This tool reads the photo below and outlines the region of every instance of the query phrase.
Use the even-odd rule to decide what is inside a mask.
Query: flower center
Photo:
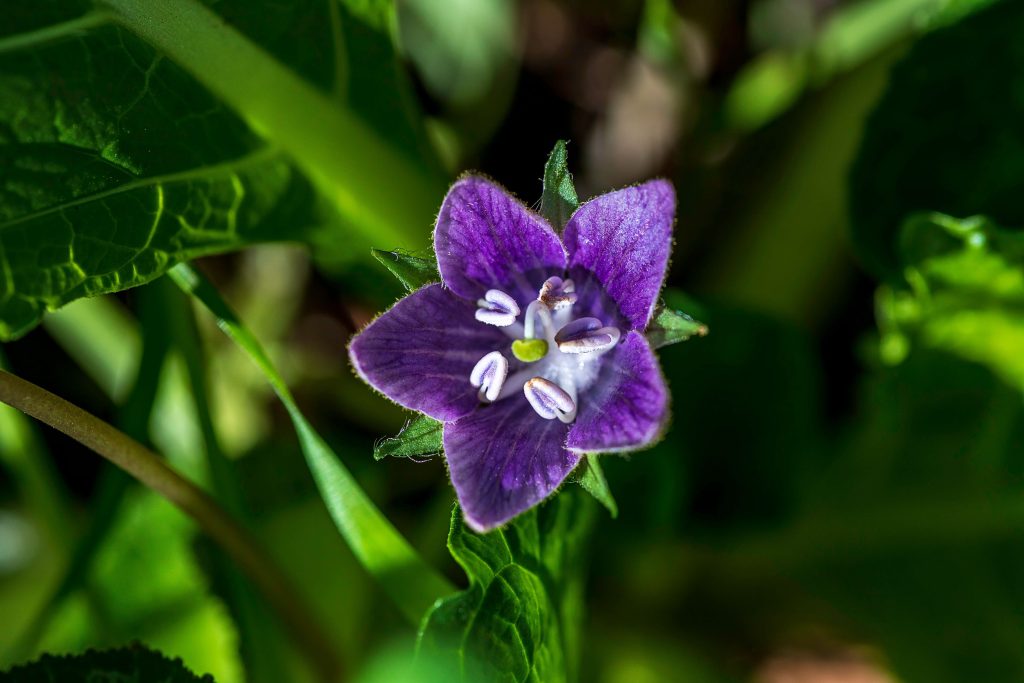
[[[539,417],[570,423],[575,419],[580,394],[589,388],[597,378],[600,356],[615,347],[621,337],[621,331],[592,317],[573,318],[572,307],[578,300],[573,280],[550,276],[543,284],[536,300],[529,303],[519,322],[520,306],[507,293],[494,289],[487,291],[479,301],[475,316],[478,321],[500,327],[512,338],[511,353],[526,367],[509,376],[509,361],[498,351],[487,353],[474,367],[470,376],[470,383],[479,389],[480,400],[490,402],[501,400],[521,391]]]

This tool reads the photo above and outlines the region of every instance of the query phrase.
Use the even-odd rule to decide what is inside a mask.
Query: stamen
[[[576,418],[576,405],[571,396],[555,383],[541,377],[534,377],[526,382],[523,387],[526,398],[540,417],[549,420],[557,418],[564,423],[569,424]]]
[[[531,339],[541,336],[541,338],[547,338],[553,335],[553,323],[550,310],[545,303],[539,300],[534,300],[528,306],[524,318],[524,338]],[[541,329],[540,331],[541,335],[537,335],[537,320],[540,320]]]
[[[508,362],[500,352],[495,351],[487,354],[480,359],[471,371],[470,382],[474,387],[478,387],[480,400],[495,401],[499,395],[508,373]]]
[[[555,336],[555,340],[561,353],[576,354],[603,352],[615,346],[621,337],[621,331],[615,327],[603,327],[598,319],[590,317],[575,320],[562,327]]]
[[[485,293],[483,298],[478,300],[478,308],[475,312],[475,317],[478,321],[500,327],[506,327],[514,323],[520,312],[519,305],[511,296],[500,290],[490,289]]]
[[[560,277],[554,276],[547,279],[541,287],[538,299],[552,309],[557,311],[571,307],[577,300],[574,283],[570,278],[563,281]]]

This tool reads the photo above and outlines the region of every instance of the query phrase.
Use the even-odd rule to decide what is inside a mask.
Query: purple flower
[[[587,453],[629,451],[649,445],[658,437],[667,417],[668,393],[656,358],[644,336],[665,276],[675,207],[675,194],[669,182],[657,180],[600,196],[580,206],[566,225],[562,239],[545,220],[486,178],[468,176],[455,183],[444,200],[435,226],[434,241],[442,283],[428,285],[403,298],[355,337],[350,346],[351,361],[362,378],[395,402],[444,422],[443,442],[451,478],[468,525],[481,532],[502,524],[548,497]]]

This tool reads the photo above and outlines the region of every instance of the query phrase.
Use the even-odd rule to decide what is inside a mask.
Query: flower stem
[[[10,373],[0,369],[0,401],[15,408],[64,433],[108,460],[165,498],[195,520],[212,539],[219,544],[238,566],[258,587],[294,636],[296,644],[304,650],[324,680],[337,680],[340,669],[340,662],[320,628],[301,606],[302,602],[287,579],[257,542],[204,492],[172,469],[157,455],[112,426],[48,391]]]

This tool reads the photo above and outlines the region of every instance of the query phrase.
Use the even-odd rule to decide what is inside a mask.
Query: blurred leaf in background
[[[887,91],[868,122],[861,151],[851,174],[851,209],[854,242],[864,263],[877,275],[892,281],[899,276],[898,242],[900,225],[912,212],[937,211],[959,217],[982,214],[1003,225],[1024,225],[1024,210],[1019,199],[1024,169],[1024,103],[1012,85],[1024,69],[1024,48],[1016,37],[1024,23],[1024,5],[1016,1],[957,3],[952,8],[958,18],[976,6],[992,5],[921,38],[893,71]]]
[[[944,350],[985,365],[1010,385],[1024,390],[1024,356],[1019,352],[1024,346],[1024,233],[999,227],[982,217],[960,220],[940,214],[925,214],[910,218],[903,226],[901,249],[907,282],[904,289],[883,288],[879,295],[880,326],[886,335],[881,342],[885,361],[896,363],[914,345]]]

